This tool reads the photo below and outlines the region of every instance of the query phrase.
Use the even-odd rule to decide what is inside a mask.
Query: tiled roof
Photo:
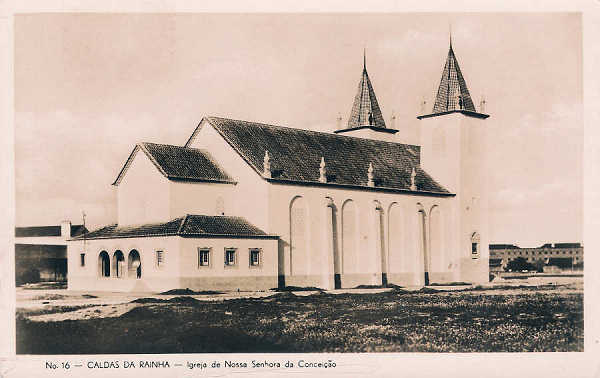
[[[139,150],[143,151],[151,161],[164,176],[171,180],[196,181],[206,181],[226,183],[236,183],[214,160],[207,151],[193,148],[161,144],[149,143],[140,143],[135,147],[115,181],[112,185],[118,185],[124,176],[132,161],[136,154]]]
[[[354,128],[367,125],[382,128],[386,127],[385,122],[383,117],[370,80],[366,68],[366,61],[363,66],[362,76],[360,81],[351,112],[347,128],[351,129]]]
[[[164,236],[201,237],[221,237],[244,238],[277,238],[277,236],[269,235],[243,218],[239,217],[226,216],[187,215],[167,222],[125,226],[120,227],[116,224],[103,227],[86,234],[84,239],[96,239],[141,237]],[[84,236],[79,236],[74,240],[82,240]]]
[[[416,171],[415,183],[417,188],[416,192],[449,195],[448,191],[432,179],[419,165],[420,148],[415,146],[326,133],[216,117],[205,118],[258,174],[262,175],[265,151],[269,152],[272,177],[268,181],[301,184],[330,185],[358,187],[368,190],[410,191],[412,168]],[[319,183],[319,168],[322,156],[326,164],[327,184]],[[368,186],[368,171],[370,162],[374,169],[374,188]],[[191,143],[197,132],[197,129],[187,143]]]
[[[456,110],[463,110],[476,112],[475,107],[472,100],[451,44],[449,50],[433,109],[433,114]],[[460,99],[462,103],[459,103]]]
[[[36,226],[32,227],[15,227],[15,237],[44,237],[61,236],[61,226]],[[88,230],[82,225],[71,225],[71,236],[77,236],[83,234]]]

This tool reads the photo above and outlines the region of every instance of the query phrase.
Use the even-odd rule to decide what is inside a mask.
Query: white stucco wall
[[[164,237],[126,238],[87,240],[84,247],[83,241],[70,241],[67,248],[68,262],[68,289],[78,291],[157,292],[181,288],[188,288],[196,290],[267,290],[277,286],[277,239],[213,238],[184,238],[176,236]],[[126,267],[129,254],[134,248],[140,255],[142,274],[141,278],[129,276],[126,268],[122,277],[115,277],[113,270],[113,255],[118,249],[124,253]],[[111,259],[111,277],[102,277],[100,271],[99,256],[102,251],[106,251]],[[207,267],[198,267],[198,248],[211,248],[211,264]],[[224,267],[224,248],[235,248],[237,255],[236,265]],[[249,266],[249,251],[253,247],[261,250],[259,266]],[[157,250],[163,251],[163,263],[158,267],[156,255]],[[85,253],[85,265],[81,266],[81,253]]]
[[[488,282],[489,262],[488,197],[487,134],[488,120],[463,115],[459,112],[421,119],[421,165],[433,177],[448,189],[457,194],[451,209],[457,216],[458,228],[453,234],[458,239],[452,242],[458,245],[460,260],[461,280],[480,282]],[[474,231],[480,234],[479,256],[471,256],[471,236]]]
[[[236,238],[231,239],[219,238],[202,239],[194,238],[180,238],[179,243],[181,254],[180,265],[181,287],[199,290],[266,290],[277,287],[277,239],[258,239]],[[198,248],[210,249],[210,261],[209,266],[198,266]],[[225,249],[236,249],[236,263],[232,266],[225,266]],[[258,266],[250,266],[249,255],[251,249],[260,249],[260,262]]]
[[[451,229],[453,222],[453,213],[448,208],[453,198],[417,196],[407,194],[389,193],[339,188],[302,186],[274,184],[269,187],[269,233],[280,235],[280,274],[285,274],[287,284],[310,284],[325,287],[332,287],[334,273],[342,275],[342,287],[349,287],[361,284],[380,284],[382,272],[388,273],[388,281],[400,284],[421,284],[423,280],[423,258],[418,242],[418,203],[429,213],[434,204],[443,209],[444,230]],[[309,246],[310,252],[308,258],[294,260],[290,253],[290,223],[289,210],[292,199],[300,195],[306,199],[310,218],[309,227]],[[356,207],[355,219],[357,223],[357,247],[354,254],[349,255],[343,251],[343,237],[342,208],[344,203],[351,199]],[[454,270],[458,265],[458,257],[449,232],[444,232],[444,238],[446,269],[438,264],[432,266],[448,274],[447,265],[452,262]],[[389,230],[388,211],[393,202],[399,207],[401,216],[400,229]],[[334,246],[330,245],[331,226],[329,222],[332,213],[327,206],[326,197],[332,198],[335,209],[335,220],[337,227],[337,237]],[[400,234],[400,249],[389,251],[389,233]],[[375,202],[377,200],[383,210],[383,237],[377,227],[379,222]],[[339,271],[334,272],[336,255],[340,262]],[[294,269],[290,272],[290,262]],[[297,264],[306,264],[301,268]]]
[[[179,287],[180,266],[179,237],[173,236],[169,237],[152,237],[85,240],[85,250],[82,241],[70,241],[67,246],[68,264],[68,290],[111,291],[136,291],[143,292],[168,290]],[[101,251],[106,251],[111,259],[111,269],[113,265],[113,256],[116,250],[123,251],[126,267],[129,253],[135,249],[139,252],[142,269],[142,275],[141,279],[129,276],[126,268],[122,277],[118,278],[113,276],[111,270],[111,277],[100,277],[98,258]],[[156,255],[157,249],[163,251],[164,258],[161,267],[157,266]],[[80,265],[80,253],[85,253],[85,266]]]
[[[193,139],[189,142],[188,147],[198,148],[207,150],[224,170],[238,182],[231,193],[232,204],[231,209],[231,214],[244,217],[253,224],[266,231],[269,225],[268,212],[269,202],[267,198],[267,191],[268,183],[254,170],[243,159],[221,136],[207,121],[203,121],[199,126],[199,130]]]
[[[118,225],[127,225],[158,222],[162,222],[170,220],[170,209],[169,180],[165,178],[142,151],[137,151],[135,156],[117,189],[118,205]]]
[[[200,182],[192,182],[170,181],[169,184],[170,207],[169,211],[171,219],[179,217],[188,214],[213,215],[224,215],[216,213],[217,207],[217,198],[221,197],[223,202],[225,215],[237,215],[234,213],[235,191],[235,185],[222,183]]]
[[[397,142],[396,134],[394,133],[379,131],[367,128],[360,129],[347,131],[338,134],[340,135],[356,137],[361,138],[376,140],[388,142]]]

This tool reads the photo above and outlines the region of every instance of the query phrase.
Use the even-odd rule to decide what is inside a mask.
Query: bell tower
[[[451,254],[451,260],[458,261],[461,281],[480,282],[489,282],[489,251],[487,189],[487,133],[485,121],[489,116],[476,110],[459,65],[450,38],[450,46],[432,111],[418,116],[420,129],[421,167],[456,196],[452,200],[451,209],[447,223],[451,229],[452,241],[444,253]]]
[[[394,135],[398,130],[387,128],[366,68],[366,53],[364,53],[363,60],[363,68],[361,78],[348,122],[347,127],[336,130],[335,133],[345,135],[363,138],[394,142]]]

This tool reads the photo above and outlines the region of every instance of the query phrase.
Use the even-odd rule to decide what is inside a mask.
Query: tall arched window
[[[426,213],[422,205],[418,204],[418,210],[417,214],[418,218],[418,243],[420,255],[423,259],[424,283],[425,285],[429,285],[429,258],[427,241],[426,220]]]
[[[108,253],[105,251],[101,251],[98,258],[98,272],[100,277],[110,277],[110,259]]]
[[[436,205],[432,207],[430,212],[429,225],[429,244],[430,266],[432,270],[437,271],[445,270],[444,262],[443,243],[443,236],[444,234],[442,218],[442,214],[439,206]]]
[[[141,278],[142,272],[141,261],[139,252],[134,249],[129,252],[128,259],[128,277],[133,278],[137,278],[137,279]]]
[[[291,267],[293,274],[306,273],[308,261],[308,243],[309,239],[308,234],[308,210],[306,202],[303,197],[298,196],[293,199],[290,205],[290,239],[291,261]]]
[[[124,256],[122,252],[123,251],[117,250],[113,255],[113,275],[118,278],[119,278],[123,277],[124,265]]]
[[[352,200],[348,200],[343,204],[342,211],[342,259],[343,273],[352,272],[356,270],[358,248],[357,247],[358,230],[356,222],[357,216],[356,205]]]
[[[388,251],[388,265],[391,271],[397,272],[401,271],[400,266],[402,262],[402,241],[404,237],[402,227],[402,215],[400,205],[397,203],[393,203],[390,207],[388,213],[388,238],[389,242]]]

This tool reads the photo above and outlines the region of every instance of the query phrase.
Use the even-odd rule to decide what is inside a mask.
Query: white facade
[[[97,285],[108,290],[162,290],[168,288],[220,289],[253,288],[268,289],[276,285],[315,286],[327,289],[381,284],[420,285],[458,281],[487,282],[489,269],[487,205],[486,115],[475,112],[451,47],[437,101],[436,107],[453,105],[451,109],[420,117],[417,128],[396,133],[386,128],[365,68],[348,126],[333,143],[342,142],[349,137],[374,140],[377,148],[402,147],[388,143],[406,143],[408,137],[418,137],[420,148],[388,149],[393,155],[405,153],[404,160],[378,160],[380,171],[400,179],[408,167],[412,169],[411,184],[406,186],[405,181],[387,180],[396,186],[378,187],[373,178],[373,167],[355,172],[356,182],[327,182],[324,156],[306,156],[307,161],[295,160],[282,170],[291,176],[302,167],[300,178],[277,179],[271,176],[268,142],[255,139],[256,149],[240,149],[239,143],[251,143],[224,136],[222,127],[232,133],[231,124],[216,127],[214,117],[203,118],[184,147],[171,147],[208,155],[232,180],[173,180],[149,154],[138,151],[128,162],[118,180],[118,224],[121,229],[141,224],[168,222],[188,214],[241,217],[273,238],[224,236],[209,238],[166,235],[160,237],[110,238],[90,241],[84,253],[73,242],[69,249],[69,288],[80,289]],[[126,279],[101,277],[102,266],[92,262],[102,250],[112,253],[120,248],[123,252],[135,249],[140,252],[145,274],[140,278]],[[246,254],[252,249],[260,249],[262,258],[260,269],[244,263],[235,269],[223,265],[226,248],[234,248]],[[308,135],[281,141],[286,128],[254,123],[256,129],[267,127],[270,134],[260,134],[288,152],[286,144],[311,139]],[[210,269],[197,266],[197,248],[207,247],[215,252],[216,264]],[[435,181],[437,192],[415,186],[416,169],[426,180],[428,173]],[[163,248],[169,261],[160,271],[151,266],[152,254]],[[76,264],[81,253],[89,254],[91,265]],[[306,166],[320,158],[322,165],[306,172]],[[261,169],[256,160],[258,152],[265,156]],[[395,171],[381,169],[382,161],[386,161]],[[220,119],[240,123],[233,126],[248,127],[249,122]],[[332,137],[321,134],[324,145],[332,142]],[[377,160],[379,151],[371,149],[370,159]],[[402,161],[412,164],[400,167],[395,163]],[[326,154],[321,145],[314,153]],[[463,103],[472,108],[463,112]]]

